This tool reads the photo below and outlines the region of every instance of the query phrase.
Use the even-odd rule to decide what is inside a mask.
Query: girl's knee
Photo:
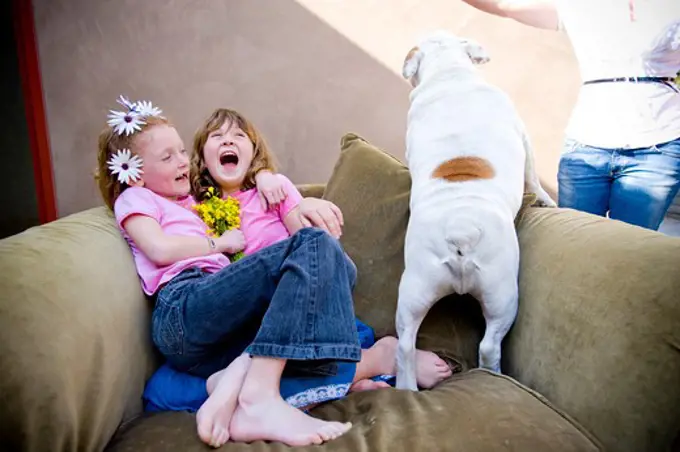
[[[312,241],[316,241],[320,246],[324,247],[335,248],[340,249],[338,240],[333,237],[323,229],[316,227],[307,227],[300,230],[295,234],[299,236],[301,240],[305,241],[309,240]]]

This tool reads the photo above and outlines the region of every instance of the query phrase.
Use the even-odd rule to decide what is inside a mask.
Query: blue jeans
[[[243,258],[211,274],[196,268],[185,270],[165,285],[157,294],[152,320],[152,336],[154,343],[170,364],[178,370],[204,377],[222,369],[243,352],[253,355],[296,360],[300,372],[331,375],[336,371],[333,360],[360,361],[361,352],[353,308],[352,291],[356,278],[356,267],[346,256],[339,242],[320,229],[305,228],[289,238]],[[295,373],[295,366],[286,370]]]
[[[657,230],[680,187],[680,138],[647,148],[635,149],[606,149],[589,146],[568,139],[559,163],[558,180],[559,184],[558,205],[602,216],[609,213],[609,217],[653,230]]]

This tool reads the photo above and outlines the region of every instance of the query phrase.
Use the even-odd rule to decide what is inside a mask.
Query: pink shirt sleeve
[[[160,223],[161,217],[160,209],[152,195],[148,190],[138,187],[130,187],[124,191],[117,199],[114,205],[114,214],[119,227],[124,230],[123,226],[124,221],[131,216],[139,214],[151,217]]]
[[[287,195],[285,200],[281,203],[280,203],[278,208],[281,221],[283,221],[288,214],[296,207],[297,207],[302,199],[302,195],[292,182],[285,176],[281,174],[276,175],[281,179],[283,183],[283,187]]]

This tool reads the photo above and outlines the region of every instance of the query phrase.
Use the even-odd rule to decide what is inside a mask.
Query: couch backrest
[[[154,353],[149,339],[150,305],[142,293],[129,248],[121,236],[109,211],[102,207],[78,213],[0,241],[0,341],[3,345],[0,362],[0,450],[102,450],[120,424],[139,414],[144,383],[156,366]]]

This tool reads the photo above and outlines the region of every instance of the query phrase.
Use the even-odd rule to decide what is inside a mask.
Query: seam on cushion
[[[477,372],[486,374],[495,377],[503,379],[513,384],[527,393],[531,395],[537,400],[557,414],[574,427],[596,446],[601,451],[606,451],[603,445],[595,435],[584,427],[577,421],[564,411],[557,407],[546,398],[538,392],[524,385],[510,376],[496,373],[487,369],[476,368],[469,371],[469,373]],[[461,376],[465,374],[457,374]]]

